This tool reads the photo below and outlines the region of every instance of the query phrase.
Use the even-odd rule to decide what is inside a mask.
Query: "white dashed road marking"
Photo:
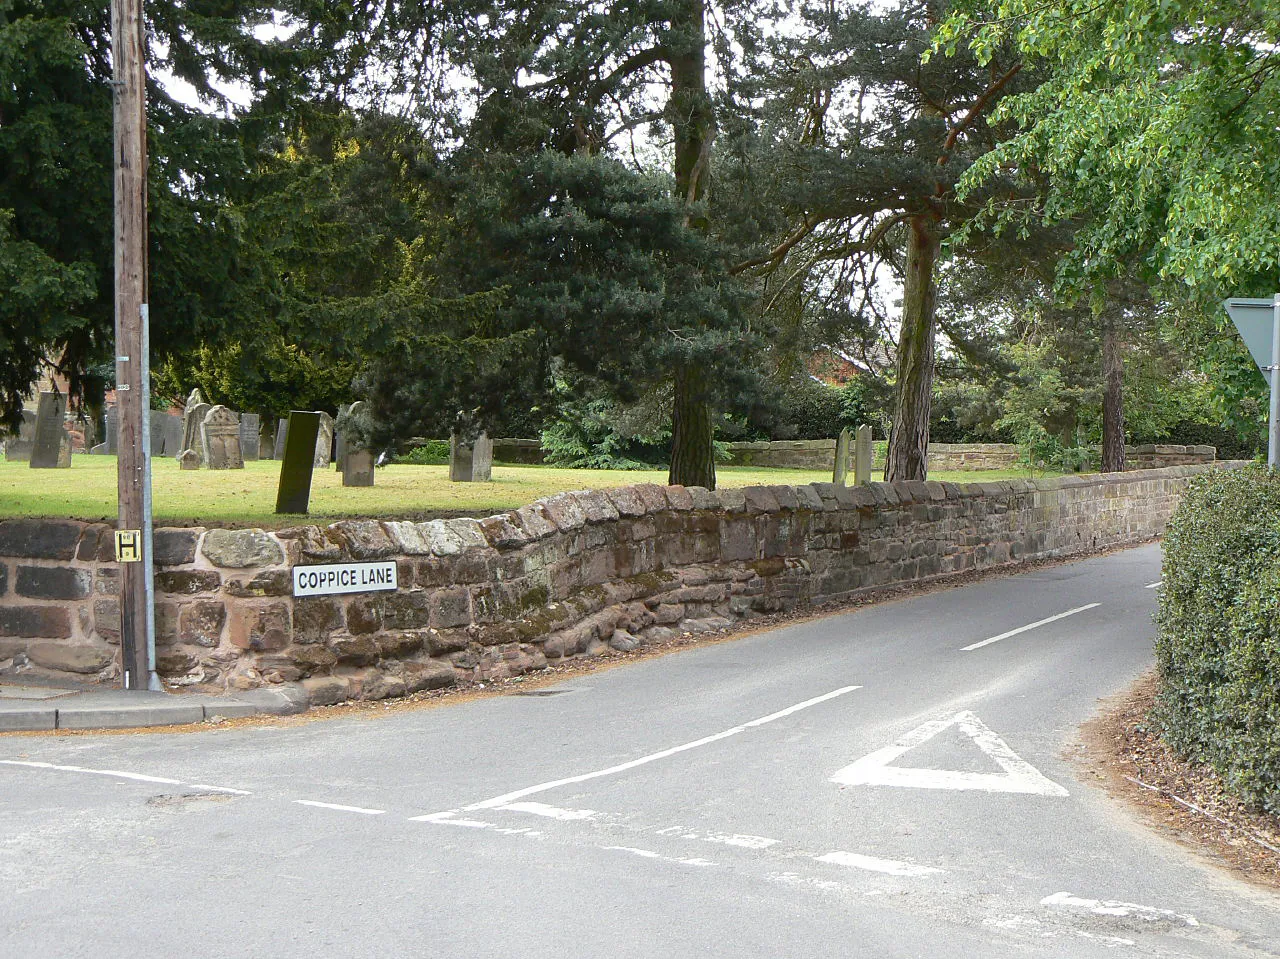
[[[1099,606],[1099,603],[1091,603],[1026,625],[989,638],[962,648],[962,651],[973,651],[1042,626]]]
[[[1090,899],[1077,897],[1066,892],[1059,892],[1041,899],[1041,904],[1081,910],[1097,915],[1123,917],[1132,917],[1148,921],[1171,920],[1193,927],[1200,926],[1198,920],[1191,916],[1149,906],[1119,901]]]
[[[516,802],[497,807],[504,810],[527,813],[563,821],[570,821],[591,820],[597,818],[599,814],[592,810],[570,809],[553,806],[536,802]]]
[[[835,851],[825,855],[816,857],[817,861],[893,875],[914,877],[942,873],[940,869],[906,862],[882,859],[865,855],[840,851]]]
[[[1144,586],[1145,589],[1153,589],[1158,587],[1162,585],[1162,580]]]
[[[378,815],[385,814],[386,810],[368,808],[300,799],[291,801],[295,804],[338,811],[369,815]]]

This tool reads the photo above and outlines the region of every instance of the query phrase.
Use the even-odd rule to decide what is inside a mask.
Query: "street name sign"
[[[395,561],[299,566],[293,568],[293,593],[294,597],[394,590],[398,589],[397,566]]]

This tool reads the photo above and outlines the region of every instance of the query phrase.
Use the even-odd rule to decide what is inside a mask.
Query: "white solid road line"
[[[1093,603],[1066,611],[986,639],[962,648],[962,651],[972,651],[1042,626],[1099,606],[1101,603]]]
[[[503,807],[522,799],[527,796],[560,787],[620,773],[676,754],[716,742],[785,717],[805,709],[862,688],[855,685],[843,687],[710,736],[657,752],[617,765],[587,773],[535,785],[456,809],[410,818],[414,821],[440,820],[456,812]]]
[[[168,785],[185,785],[181,781],[172,779],[122,771],[94,769],[71,765],[60,765],[44,762],[9,760],[0,760],[0,764],[31,768],[105,776],[135,781]]]
[[[1162,585],[1162,580],[1149,584],[1143,587],[1146,589],[1153,589],[1158,587]]]
[[[1147,921],[1174,920],[1191,927],[1200,926],[1198,920],[1191,916],[1153,907],[1120,901],[1089,899],[1077,897],[1066,892],[1059,892],[1041,899],[1041,904],[1071,908],[1082,909],[1096,915],[1123,917],[1133,917]]]
[[[306,806],[368,815],[377,815],[384,814],[386,810],[359,807],[308,800],[292,800],[293,803]]]
[[[899,876],[921,876],[940,873],[944,870],[911,863],[884,859],[841,851],[836,851],[817,857],[817,861]]]
[[[500,809],[532,814],[563,821],[588,820],[597,818],[599,814],[592,810],[572,809],[558,807],[536,802],[519,802],[502,805]]]

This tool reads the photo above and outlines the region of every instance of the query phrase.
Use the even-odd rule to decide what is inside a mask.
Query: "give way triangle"
[[[892,745],[871,753],[835,773],[830,781],[845,785],[885,785],[902,787],[1020,793],[1053,796],[1068,796],[1065,789],[1047,778],[1029,763],[1022,759],[999,737],[971,712],[965,710],[951,717],[928,722],[907,734]],[[981,750],[1003,769],[1004,773],[984,773],[895,766],[889,764],[912,749],[925,743],[952,726],[958,727]]]

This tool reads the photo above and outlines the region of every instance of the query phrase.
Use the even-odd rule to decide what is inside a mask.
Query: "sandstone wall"
[[[161,529],[156,535],[158,669],[169,684],[219,689],[302,682],[314,702],[383,697],[414,690],[521,674],[569,656],[595,655],[671,636],[670,630],[710,630],[740,618],[856,595],[860,591],[1037,558],[1143,541],[1160,532],[1189,478],[1207,467],[1181,467],[1135,473],[968,485],[933,482],[840,487],[824,484],[720,490],[649,485],[558,495],[497,517],[424,522],[351,521],[283,530]],[[34,671],[111,680],[118,674],[118,578],[109,526],[66,521],[10,520],[0,523],[0,659]],[[397,592],[294,599],[290,591],[293,565],[394,558],[401,583]]]

